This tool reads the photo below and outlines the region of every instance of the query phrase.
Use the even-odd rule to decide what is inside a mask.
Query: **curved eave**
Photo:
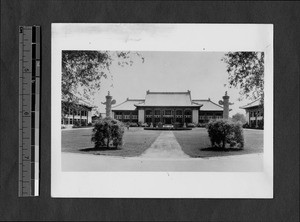
[[[111,111],[115,112],[116,111],[136,111],[136,109],[112,109]]]
[[[241,109],[247,109],[258,108],[259,106],[258,104],[257,106],[253,106],[245,107],[247,106],[239,107]]]
[[[171,105],[165,106],[156,106],[144,105],[140,105],[136,104],[133,106],[146,108],[151,107],[184,107],[195,108],[199,108],[203,106],[203,105],[188,106],[169,106]]]

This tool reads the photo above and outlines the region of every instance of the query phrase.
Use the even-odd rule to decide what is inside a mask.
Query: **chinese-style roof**
[[[259,106],[260,104],[261,106],[260,98],[252,102],[247,104],[247,105],[240,107],[242,109],[246,109]]]
[[[139,104],[135,106],[140,106],[155,107],[162,106],[187,107],[191,107],[191,106],[195,107],[199,107],[202,105],[192,103],[190,91],[184,92],[153,92],[147,91],[144,104]]]
[[[112,110],[135,110],[136,108],[136,106],[134,105],[142,104],[146,101],[143,99],[127,99],[127,100],[120,104],[112,107]]]
[[[165,107],[169,106],[170,107],[199,107],[201,111],[223,111],[223,106],[217,104],[213,102],[209,99],[205,100],[205,99],[192,100],[190,91],[184,92],[153,92],[147,91],[145,99],[128,99],[122,103],[118,105],[112,107],[112,111],[122,110],[127,111],[134,110],[138,107]]]
[[[200,100],[192,100],[193,103],[197,104],[201,104],[203,105],[200,110],[203,111],[223,111],[223,107],[222,106],[215,103],[210,100],[211,99],[206,100],[202,100],[198,99]]]
[[[90,108],[97,108],[97,106],[95,106],[84,100],[78,97],[76,97],[76,100],[78,101],[74,102],[73,102],[74,104],[84,106]],[[72,103],[72,102],[70,102],[66,99],[62,99],[62,102],[68,103]]]

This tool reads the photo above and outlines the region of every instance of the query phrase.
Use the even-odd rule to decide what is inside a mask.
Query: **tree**
[[[236,114],[232,116],[232,121],[234,122],[238,122],[239,121],[243,124],[244,124],[248,121],[246,121],[246,117],[243,115],[245,114],[237,113]]]
[[[130,57],[133,54],[141,56],[138,52],[134,53],[128,52],[95,51],[67,51],[63,50],[62,53],[62,93],[63,99],[69,101],[73,101],[77,99],[77,97],[82,97],[89,100],[94,91],[100,88],[100,80],[103,78],[107,78],[110,73],[110,67],[113,61],[117,61],[120,66],[128,65],[132,66],[133,62]]]
[[[253,100],[260,98],[263,105],[264,97],[264,52],[228,52],[222,60],[227,64],[227,71],[229,75],[228,79],[230,87],[236,87],[240,88],[240,95]]]
[[[144,63],[144,59],[139,52],[127,52],[95,51],[89,51],[63,50],[62,53],[62,85],[61,89],[62,95],[62,117],[69,108],[73,109],[77,109],[79,107],[76,104],[81,100],[90,101],[91,97],[96,91],[100,89],[101,80],[111,75],[110,71],[110,67],[115,60],[120,66],[128,65],[132,66],[133,62],[131,58],[133,54],[141,58]]]

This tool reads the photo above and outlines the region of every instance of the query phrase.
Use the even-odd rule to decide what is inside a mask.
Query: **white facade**
[[[144,115],[144,110],[140,109],[139,111],[138,109],[138,121],[142,123],[144,123],[144,119],[146,119],[144,117],[145,113]]]
[[[200,123],[199,122],[199,110],[193,110],[192,113],[192,122],[196,124]]]

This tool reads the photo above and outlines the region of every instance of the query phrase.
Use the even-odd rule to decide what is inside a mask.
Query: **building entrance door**
[[[172,124],[172,118],[168,117],[165,117],[165,119],[164,123],[167,124]]]

